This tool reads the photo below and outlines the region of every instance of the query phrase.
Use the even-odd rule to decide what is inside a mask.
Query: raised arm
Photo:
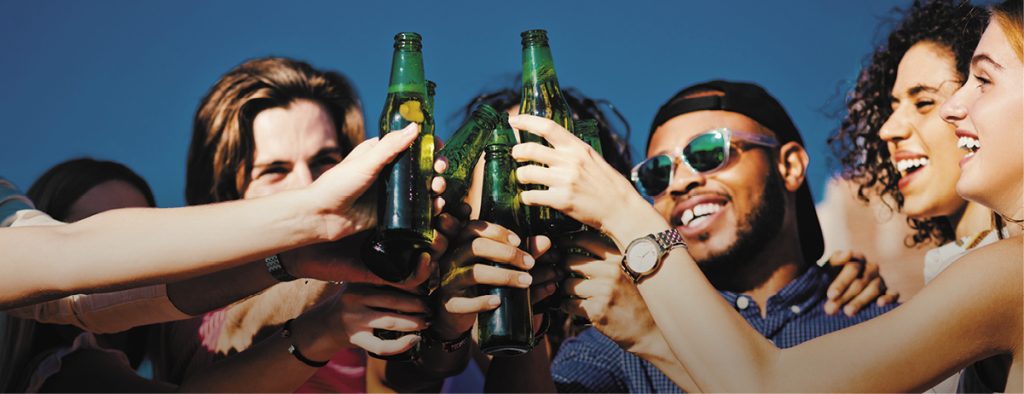
[[[1018,237],[972,252],[907,304],[877,319],[783,350],[777,349],[744,321],[720,297],[684,249],[674,249],[664,260],[660,270],[637,286],[651,313],[673,352],[702,390],[712,391],[922,391],[971,362],[998,354],[1012,353],[1016,363],[1007,389],[1020,389],[1021,302],[1022,240]],[[533,144],[519,144],[512,154],[519,161],[537,161],[549,167],[529,166],[519,168],[519,180],[549,186],[547,191],[529,191],[522,194],[523,203],[551,206],[610,235],[620,247],[637,238],[669,229],[669,224],[630,187],[614,170],[553,122],[521,115],[511,122],[514,127],[537,133],[548,140],[555,149]],[[606,207],[614,205],[620,207],[610,214]]]
[[[415,125],[404,132],[391,134],[380,140],[370,140],[358,145],[347,158],[307,188],[256,199],[182,208],[158,209],[133,208],[108,211],[72,224],[61,226],[0,229],[0,248],[3,252],[0,275],[0,310],[79,293],[107,291],[181,279],[233,267],[285,250],[317,242],[332,241],[372,226],[372,210],[356,207],[357,200],[372,183],[383,166],[408,146],[415,137]]]

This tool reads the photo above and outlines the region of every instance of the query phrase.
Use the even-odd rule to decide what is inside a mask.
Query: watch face
[[[647,273],[655,267],[659,258],[659,249],[654,240],[648,239],[642,239],[630,247],[627,253],[626,260],[630,269],[637,273]]]

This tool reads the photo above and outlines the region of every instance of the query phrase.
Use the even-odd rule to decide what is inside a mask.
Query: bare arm
[[[639,290],[676,358],[680,360],[700,388],[709,391],[923,391],[971,362],[994,355],[1011,353],[1019,363],[1022,325],[1022,238],[1018,237],[978,249],[957,263],[908,303],[879,318],[804,343],[791,349],[779,350],[747,324],[720,297],[685,250],[677,248],[667,255],[659,271],[639,284]],[[549,190],[532,190],[521,193],[524,204],[550,206],[610,235],[620,248],[634,239],[669,229],[669,224],[632,189],[628,182],[591,150],[561,127],[545,119],[522,115],[510,120],[513,127],[535,133],[546,139],[555,149],[529,143],[517,145],[512,154],[518,161],[536,161],[548,167],[528,165],[516,170],[520,182],[547,185]],[[1020,390],[1021,376],[1014,375],[1006,388]],[[607,206],[621,207],[609,214]]]
[[[367,228],[371,224],[372,210],[356,208],[356,201],[371,184],[383,166],[409,145],[416,135],[415,125],[403,132],[390,134],[381,140],[370,140],[361,144],[340,164],[322,176],[308,188],[250,200],[182,208],[158,209],[135,208],[108,211],[66,226],[0,229],[0,249],[4,254],[0,270],[0,309],[6,309],[79,293],[115,290],[182,279],[236,266],[281,251],[321,241],[335,240]]]

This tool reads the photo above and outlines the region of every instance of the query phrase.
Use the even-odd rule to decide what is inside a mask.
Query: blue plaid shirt
[[[750,325],[780,348],[787,348],[819,336],[857,324],[885,313],[897,305],[879,307],[873,303],[851,318],[841,313],[830,317],[824,313],[825,293],[833,278],[822,268],[814,265],[768,300],[766,318],[761,317],[760,308],[749,296],[724,291],[719,292]],[[593,328],[588,328],[576,337],[564,342],[552,364],[551,373],[558,390],[564,392],[681,392],[683,391],[652,364],[620,348],[611,340]]]

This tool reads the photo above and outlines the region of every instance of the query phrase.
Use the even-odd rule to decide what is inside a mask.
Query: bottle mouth
[[[532,45],[547,45],[548,42],[547,31],[542,29],[535,29],[531,30],[528,30],[521,33],[522,43],[523,46]]]
[[[420,50],[422,47],[422,37],[420,34],[413,32],[400,32],[393,37],[395,41],[394,46],[395,49],[403,49]]]
[[[484,121],[492,124],[496,124],[499,120],[499,113],[493,106],[486,104],[480,104],[474,111],[474,116],[478,117]],[[489,128],[493,128],[495,126],[485,125]]]

